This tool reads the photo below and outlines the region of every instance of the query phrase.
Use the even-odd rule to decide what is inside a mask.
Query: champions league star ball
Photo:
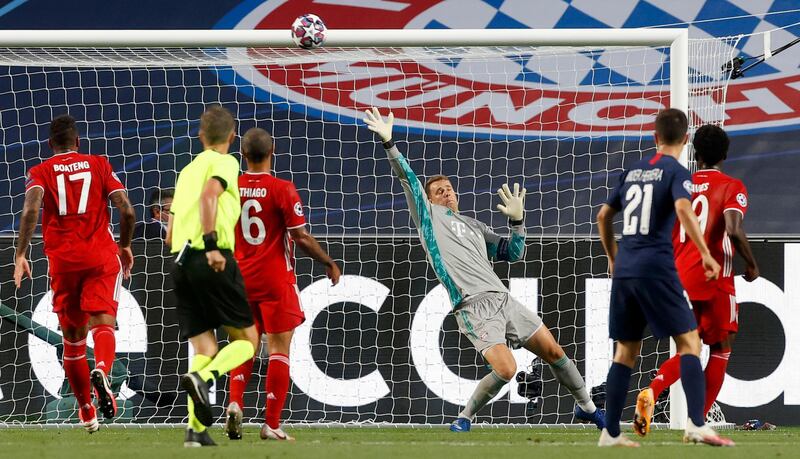
[[[296,19],[292,25],[292,39],[297,46],[305,49],[309,49],[321,47],[324,43],[327,29],[322,20],[317,16],[313,14],[304,14]]]

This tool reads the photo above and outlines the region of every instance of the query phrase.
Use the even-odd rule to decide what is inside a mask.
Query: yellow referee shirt
[[[235,237],[234,230],[240,215],[240,198],[238,186],[238,178],[240,170],[238,161],[229,154],[221,154],[213,150],[205,150],[193,159],[180,173],[177,180],[174,197],[170,211],[173,215],[171,253],[177,253],[182,249],[187,241],[191,242],[190,247],[196,249],[204,250],[203,235],[199,209],[199,199],[206,182],[213,177],[219,178],[225,189],[218,199],[215,229],[217,233],[217,244],[220,249],[234,249]]]

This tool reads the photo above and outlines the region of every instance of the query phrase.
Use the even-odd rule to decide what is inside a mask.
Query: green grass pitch
[[[754,432],[726,431],[738,443],[735,448],[714,448],[703,445],[688,445],[681,443],[681,433],[674,431],[655,431],[642,441],[642,448],[629,450],[596,448],[598,431],[569,429],[490,428],[476,429],[467,434],[453,434],[445,428],[286,428],[298,440],[294,442],[267,442],[259,439],[257,427],[246,428],[243,441],[229,441],[219,427],[213,427],[211,432],[219,447],[188,449],[182,447],[183,431],[179,428],[112,428],[90,435],[79,429],[26,428],[0,428],[0,457],[27,458],[129,458],[146,459],[169,458],[219,458],[234,459],[257,458],[342,458],[351,459],[362,458],[385,459],[396,457],[459,459],[472,457],[487,458],[584,458],[588,459],[617,457],[674,458],[704,457],[747,458],[800,457],[800,427]]]

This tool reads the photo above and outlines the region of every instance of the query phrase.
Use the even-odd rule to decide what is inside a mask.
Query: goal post
[[[373,137],[360,124],[360,110],[372,105],[397,112],[398,137],[412,167],[422,176],[443,173],[456,177],[464,209],[502,232],[503,223],[492,211],[498,181],[520,181],[528,183],[528,253],[524,262],[496,268],[514,296],[542,314],[592,386],[603,382],[610,356],[602,300],[608,289],[602,252],[592,229],[593,209],[603,201],[626,157],[640,157],[650,149],[652,115],[657,107],[674,107],[689,113],[691,91],[717,91],[714,108],[724,105],[725,77],[705,78],[730,59],[731,47],[703,48],[706,70],[696,69],[686,28],[645,29],[329,30],[324,48],[305,51],[294,46],[288,30],[0,30],[0,115],[8,180],[10,210],[0,211],[0,234],[14,235],[24,191],[20,174],[48,156],[45,128],[52,113],[76,112],[86,152],[106,154],[121,174],[139,214],[146,217],[149,193],[174,186],[177,173],[196,151],[197,119],[207,103],[221,103],[233,110],[242,135],[247,127],[262,126],[274,132],[277,144],[276,175],[293,180],[304,200],[311,231],[346,268],[341,288],[328,287],[309,258],[298,259],[297,274],[307,320],[298,330],[292,349],[293,392],[287,403],[289,422],[442,424],[453,416],[485,368],[448,320],[445,296],[432,278],[397,185]],[[183,398],[176,399],[175,375],[186,370],[186,345],[176,337],[168,258],[157,241],[137,241],[137,272],[125,294],[124,319],[119,320],[118,340],[130,378],[120,388],[136,423],[176,423],[186,414]],[[27,387],[0,395],[0,424],[22,418],[27,423],[69,420],[69,415],[50,415],[50,406],[68,410],[56,349],[6,320],[0,323],[0,345],[14,342],[16,363],[0,361],[0,380]],[[513,381],[479,417],[480,423],[572,423],[572,400],[544,369],[544,394],[537,403],[526,401]],[[4,304],[55,331],[46,293],[46,264],[40,240],[34,244],[34,283],[0,299]],[[265,399],[256,377],[246,394],[246,418],[256,420]],[[667,346],[649,342],[647,359],[636,372],[639,386],[649,377],[649,365],[663,359]],[[670,426],[681,428],[687,415],[678,383],[671,392]],[[227,399],[223,380],[212,395],[218,410]],[[527,351],[515,351],[521,370],[531,361]],[[4,273],[11,267],[10,254],[0,261]],[[9,242],[0,253],[14,253]]]
[[[675,53],[685,53],[684,64],[688,70],[688,28],[653,28],[649,29],[406,29],[381,29],[379,34],[376,30],[334,29],[326,31],[325,47],[358,48],[399,47],[468,47],[503,46],[670,46]],[[26,47],[31,48],[159,48],[248,47],[295,48],[288,30],[263,29],[259,30],[91,30],[0,30],[0,46],[12,48]]]

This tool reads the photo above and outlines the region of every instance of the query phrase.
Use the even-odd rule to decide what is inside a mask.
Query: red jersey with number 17
[[[294,246],[288,230],[305,226],[305,219],[301,200],[294,186],[291,182],[277,178],[267,173],[259,173],[245,172],[239,179],[239,187],[242,209],[240,219],[236,229],[235,255],[244,279],[248,301],[259,301],[283,294],[285,288],[293,288],[296,281],[294,270]]]
[[[108,196],[116,191],[125,189],[113,170],[106,157],[70,152],[56,155],[29,170],[26,185],[26,191],[36,187],[43,188],[42,228],[46,255],[49,261],[49,269],[51,273],[68,272],[88,269],[103,264],[119,253],[110,228],[110,212],[108,206]]]
[[[718,281],[706,282],[700,254],[678,221],[673,232],[673,243],[676,265],[681,281],[691,300],[710,300],[713,296],[716,288],[735,296],[733,261],[734,248],[725,230],[724,213],[728,211],[740,212],[743,217],[747,210],[748,202],[747,190],[741,181],[731,177],[715,169],[704,169],[693,174],[693,192],[692,207],[697,215],[704,238],[714,259],[720,264],[721,269]]]

